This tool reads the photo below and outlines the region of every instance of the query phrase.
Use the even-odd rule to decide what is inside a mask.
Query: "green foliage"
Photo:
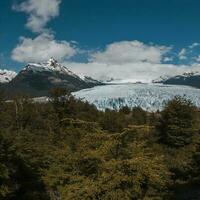
[[[6,165],[7,163],[7,159],[9,152],[9,142],[7,141],[6,140],[3,134],[0,134],[0,150],[1,148],[0,155],[0,198],[3,198],[9,195],[12,191],[12,187],[8,184],[9,178],[10,173]]]
[[[114,111],[110,110],[107,109],[102,117],[99,122],[101,126],[104,130],[107,130],[111,132],[121,132],[123,130],[124,124],[125,123],[126,123],[125,119],[123,118]]]
[[[146,124],[147,122],[147,113],[139,107],[136,107],[132,109],[132,115],[134,122],[134,124],[138,124],[136,125],[142,124]]]
[[[168,103],[163,112],[151,113],[146,112],[139,108],[130,109],[125,107],[117,111],[106,110],[105,112],[99,111],[92,105],[76,99],[66,90],[57,88],[51,91],[51,101],[46,103],[36,103],[23,96],[18,96],[11,101],[5,103],[3,94],[0,107],[0,199],[5,200],[61,200],[90,200],[102,199],[109,200],[135,200],[140,199],[149,200],[176,199],[176,196],[188,186],[200,184],[200,128],[199,124],[200,114],[197,109],[189,102],[183,99],[177,98]],[[166,142],[160,144],[160,138]],[[189,199],[195,199],[193,194]]]
[[[110,135],[100,132],[98,134],[90,133],[86,134],[79,140],[79,144],[76,149],[76,152],[69,152],[69,150],[58,154],[58,162],[49,169],[44,178],[47,184],[52,190],[56,188],[59,192],[61,199],[119,199],[123,197],[123,199],[160,199],[167,195],[167,188],[170,175],[167,168],[163,163],[163,159],[161,156],[157,156],[143,145],[144,144],[138,144],[133,139],[127,143],[127,134],[131,134],[126,132],[119,134]],[[58,178],[55,181],[55,173]]]
[[[171,146],[178,147],[191,143],[193,134],[195,133],[195,129],[194,125],[195,119],[195,108],[192,103],[188,100],[184,99],[180,97],[175,97],[173,100],[168,103],[163,111],[162,110],[159,128],[160,130],[160,135],[162,142],[163,142]]]

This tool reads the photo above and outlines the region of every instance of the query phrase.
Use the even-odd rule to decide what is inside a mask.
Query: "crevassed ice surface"
[[[181,96],[191,100],[196,106],[200,107],[200,90],[192,87],[184,86],[173,85],[151,84],[133,84],[120,84],[110,85],[98,86],[93,88],[81,90],[72,94],[77,98],[80,98],[93,104],[100,110],[105,110],[106,108],[113,109],[119,109],[124,106],[127,106],[131,108],[139,106],[145,110],[150,111],[162,110],[165,104],[171,99],[175,96]]]

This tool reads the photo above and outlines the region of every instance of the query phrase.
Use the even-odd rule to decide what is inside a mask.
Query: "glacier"
[[[114,84],[99,86],[93,88],[85,89],[72,93],[76,98],[81,99],[95,105],[99,110],[105,110],[106,108],[111,109],[119,110],[122,106],[127,106],[131,108],[136,107],[140,107],[145,110],[150,112],[154,112],[158,110],[162,110],[166,103],[175,96],[181,96],[192,101],[197,107],[200,107],[200,89],[192,87],[180,85],[176,85],[150,84],[140,84],[129,83],[125,84]]]

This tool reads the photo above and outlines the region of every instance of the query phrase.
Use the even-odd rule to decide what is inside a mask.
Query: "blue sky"
[[[56,57],[59,61],[68,65],[75,71],[82,73],[92,71],[92,76],[96,73],[101,74],[102,71],[114,69],[116,72],[121,65],[125,66],[129,60],[128,72],[130,68],[134,72],[134,66],[145,64],[139,69],[135,69],[140,72],[142,77],[142,71],[157,70],[148,66],[163,64],[166,70],[171,68],[173,64],[178,73],[180,67],[189,69],[193,67],[195,70],[199,68],[200,54],[200,11],[200,0],[0,0],[0,68],[5,68],[18,71],[28,62],[39,62],[45,60],[48,55]],[[127,51],[127,54],[122,56],[118,59],[113,59]],[[158,71],[163,71],[159,67]]]

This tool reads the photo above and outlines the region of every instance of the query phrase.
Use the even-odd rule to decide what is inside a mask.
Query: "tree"
[[[146,124],[147,120],[147,112],[145,112],[142,108],[138,107],[134,107],[132,110],[132,116],[134,124],[141,125],[142,125]]]
[[[158,127],[161,141],[166,144],[173,147],[178,147],[186,145],[190,143],[192,139],[192,137],[195,131],[194,125],[195,121],[195,117],[196,109],[194,105],[188,100],[178,96],[172,100],[168,102],[164,109],[161,113],[161,118],[160,118]]]
[[[44,179],[48,188],[61,199],[92,199],[90,200],[103,199],[107,200],[114,199],[123,199],[127,200],[134,199],[164,199],[168,191],[168,184],[170,175],[168,169],[163,161],[163,157],[154,153],[141,142],[135,141],[133,132],[126,132],[118,134],[110,134],[100,131],[90,133],[80,133],[81,135],[79,140],[77,140],[76,150],[71,150],[66,146],[62,146],[55,157],[55,161],[46,171]]]
[[[115,112],[117,111],[111,111],[113,110],[106,109],[104,115],[101,117],[99,122],[101,126],[104,130],[108,130],[110,132],[120,132],[122,131],[124,126],[125,120],[122,114],[120,113]]]

